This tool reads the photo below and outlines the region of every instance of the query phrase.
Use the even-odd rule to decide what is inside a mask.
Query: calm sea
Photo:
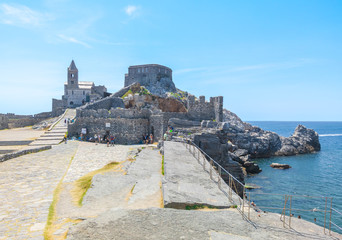
[[[292,208],[299,209],[304,209],[292,211],[295,217],[301,216],[301,218],[313,222],[316,217],[316,223],[322,226],[324,225],[324,216],[327,220],[327,227],[329,227],[330,212],[325,215],[319,211],[324,211],[326,204],[329,211],[331,203],[329,199],[318,197],[332,197],[332,207],[342,213],[342,122],[292,122],[270,121],[249,121],[252,125],[261,127],[263,129],[275,132],[282,136],[287,137],[291,135],[298,124],[301,124],[318,132],[321,145],[321,151],[316,153],[286,157],[274,157],[266,159],[261,159],[255,160],[262,169],[261,173],[246,178],[246,183],[254,183],[262,188],[251,190],[251,198],[258,206],[277,207],[283,208],[284,204],[284,196],[257,194],[260,193],[285,194],[315,196],[319,198],[309,198],[297,196],[292,197]],[[273,162],[289,164],[292,168],[285,170],[274,169],[269,166]],[[342,228],[342,216],[332,212],[332,221]],[[342,231],[332,225],[333,230],[342,233]],[[281,210],[271,209],[267,209],[272,212],[281,212]],[[287,207],[290,206],[288,201]]]

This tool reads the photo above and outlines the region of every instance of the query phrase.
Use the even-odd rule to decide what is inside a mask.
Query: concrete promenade
[[[236,204],[229,202],[226,195],[218,188],[217,181],[217,175],[215,175],[216,181],[211,180],[209,175],[203,168],[189,151],[182,143],[178,142],[164,141],[164,150],[165,180],[163,183],[163,194],[165,207],[184,209],[186,206],[201,205],[218,208],[228,208]],[[210,166],[207,163],[207,168]]]

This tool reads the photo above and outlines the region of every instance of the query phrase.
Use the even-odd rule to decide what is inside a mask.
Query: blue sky
[[[342,121],[342,1],[337,0],[321,1],[310,0],[306,1],[262,1],[129,1],[74,1],[68,0],[0,1],[0,112],[4,113],[31,114],[51,110],[51,98],[61,98],[69,64],[73,58],[79,70],[80,81],[93,81],[99,85],[105,85],[111,93],[123,87],[124,75],[130,65],[153,63],[161,64],[173,68],[173,78],[177,87],[198,96],[224,96],[224,107],[236,113],[244,120],[321,120]]]

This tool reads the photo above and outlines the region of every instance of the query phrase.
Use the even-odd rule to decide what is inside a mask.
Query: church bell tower
[[[68,68],[68,88],[71,89],[73,88],[74,89],[78,88],[78,70],[74,62],[74,60],[73,59],[69,67]]]

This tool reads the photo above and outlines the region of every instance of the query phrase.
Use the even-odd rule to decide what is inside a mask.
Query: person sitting
[[[149,137],[149,140],[150,144],[153,144],[154,140],[153,138],[153,134],[151,133]]]
[[[146,134],[145,139],[145,143],[147,146],[149,139],[148,138],[148,134]]]

